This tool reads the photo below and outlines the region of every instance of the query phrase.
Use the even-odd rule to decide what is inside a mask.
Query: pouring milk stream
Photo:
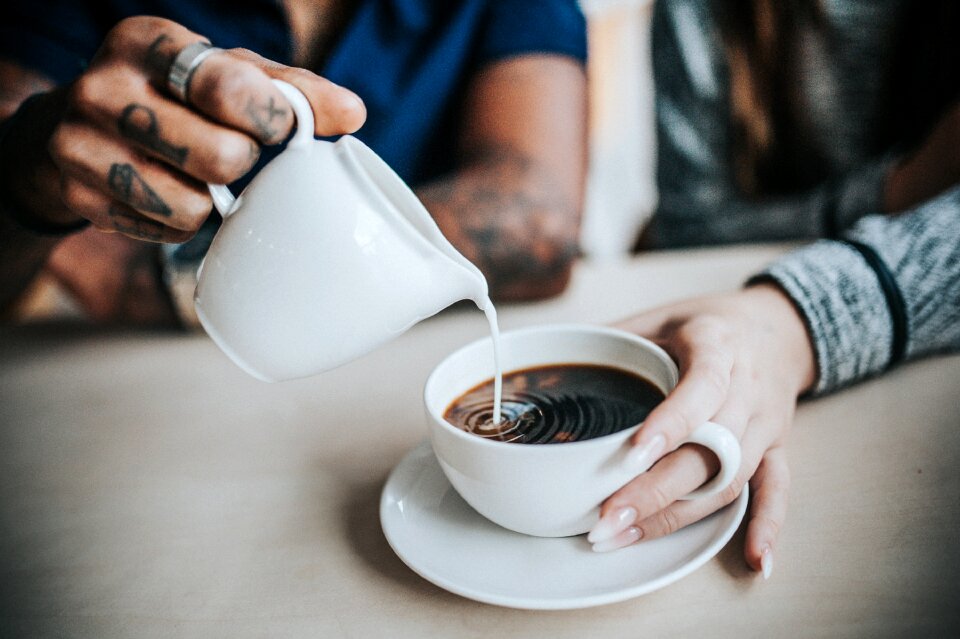
[[[403,333],[418,322],[463,299],[471,299],[486,315],[494,345],[495,395],[493,418],[499,424],[502,387],[497,317],[484,275],[449,243],[413,192],[375,153],[354,137],[344,135],[335,143],[313,139],[313,113],[305,96],[292,85],[274,80],[296,111],[297,130],[286,149],[257,175],[240,196],[235,198],[225,185],[210,185],[210,193],[224,220],[201,266],[195,297],[197,315],[208,334],[233,361],[250,374],[265,381],[282,381],[316,374],[355,359]]]

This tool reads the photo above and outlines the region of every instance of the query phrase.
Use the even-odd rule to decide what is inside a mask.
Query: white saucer
[[[483,518],[461,499],[441,471],[428,441],[414,448],[391,473],[382,493],[380,507],[381,526],[392,549],[411,569],[432,583],[461,596],[491,604],[524,609],[561,609],[582,608],[621,601],[659,589],[689,574],[715,556],[736,531],[746,511],[748,496],[746,487],[735,502],[708,517],[669,536],[609,553],[594,553],[583,536],[563,538],[538,538],[511,532]]]

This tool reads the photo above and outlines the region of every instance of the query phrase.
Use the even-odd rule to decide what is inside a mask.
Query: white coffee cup
[[[477,436],[455,427],[444,419],[445,410],[464,393],[491,378],[492,342],[488,337],[472,343],[447,356],[432,372],[425,385],[424,401],[433,449],[446,476],[460,495],[478,512],[503,527],[533,536],[556,537],[586,533],[598,520],[599,506],[606,498],[639,474],[626,463],[631,438],[642,424],[603,437],[567,443],[535,444],[506,443]],[[502,334],[502,363],[504,372],[551,364],[590,364],[612,366],[644,377],[667,395],[678,383],[678,368],[666,352],[648,340],[617,329],[585,325],[564,324],[538,326]],[[729,486],[740,466],[741,453],[738,439],[725,427],[709,422],[698,427],[687,441],[703,445],[718,455],[722,470],[706,484],[684,498],[692,499],[714,494]]]
[[[194,304],[201,324],[221,349],[249,374],[269,382],[308,376],[341,365],[396,337],[417,322],[464,298],[485,306],[488,286],[480,271],[452,247],[414,194],[383,160],[356,138],[344,136],[334,143],[313,139],[314,124],[311,106],[299,90],[285,82],[274,81],[294,107],[298,129],[284,151],[269,163],[236,200],[224,186],[209,187],[224,220],[201,266]]]

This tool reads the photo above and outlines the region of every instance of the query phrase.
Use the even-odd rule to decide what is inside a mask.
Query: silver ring
[[[184,47],[176,56],[171,66],[167,79],[167,85],[171,92],[183,103],[188,103],[187,93],[190,81],[193,74],[199,66],[209,55],[223,50],[203,41],[198,41]]]

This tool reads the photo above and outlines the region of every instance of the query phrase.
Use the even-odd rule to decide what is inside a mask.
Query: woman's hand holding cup
[[[477,407],[466,395],[492,375],[493,354],[490,340],[479,340],[451,354],[433,370],[425,385],[424,400],[433,448],[441,467],[455,489],[476,511],[505,528],[533,536],[558,537],[583,534],[597,522],[600,502],[642,473],[631,453],[632,436],[646,428],[645,423],[618,418],[628,414],[610,386],[591,399],[585,389],[593,383],[582,380],[573,387],[566,387],[561,370],[546,373],[544,389],[531,380],[519,382],[519,394],[508,401],[523,406],[521,414],[501,423],[511,435],[502,441],[468,425],[472,419],[447,421],[447,411],[462,402]],[[624,331],[600,326],[556,324],[531,327],[501,334],[501,363],[505,373],[525,374],[544,367],[605,366],[638,377],[664,397],[676,387],[679,375],[675,361],[655,343]],[[720,473],[704,486],[693,486],[680,498],[707,501],[727,486],[741,467],[740,446],[734,433],[718,424],[699,423],[683,438],[709,448],[720,462]],[[529,441],[515,436],[541,423],[557,437],[550,443],[515,443]],[[611,433],[585,434],[588,423],[578,415],[618,420]],[[593,407],[596,402],[609,400],[619,405],[604,416]],[[520,419],[525,412],[530,419]]]
[[[663,347],[679,363],[680,383],[650,415],[633,439],[633,454],[639,467],[650,469],[609,497],[601,508],[601,518],[587,537],[598,551],[615,550],[638,541],[662,537],[703,518],[735,500],[745,485],[750,481],[752,498],[745,549],[747,563],[768,577],[772,568],[772,553],[786,513],[790,476],[784,447],[799,395],[815,383],[815,361],[805,327],[789,299],[775,285],[761,284],[730,295],[694,299],[641,314],[620,323],[618,327],[646,337]],[[679,499],[708,480],[717,471],[717,459],[702,447],[679,446],[694,428],[708,420],[723,424],[741,439],[742,465],[732,484],[715,496],[694,500]]]

